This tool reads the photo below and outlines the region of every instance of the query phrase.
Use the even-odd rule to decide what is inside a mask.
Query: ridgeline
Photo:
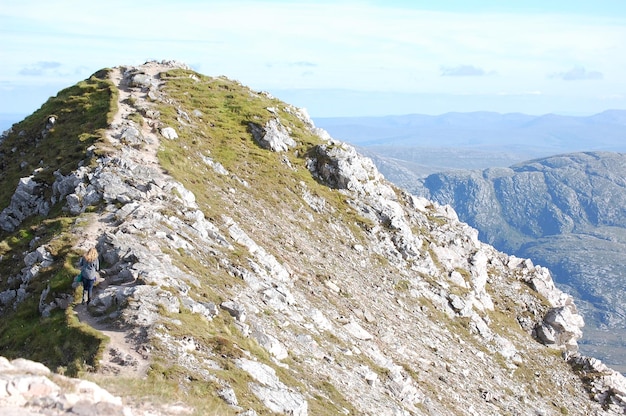
[[[624,414],[626,388],[623,376],[577,350],[583,324],[571,297],[555,287],[549,270],[480,242],[476,230],[459,221],[453,209],[410,194],[386,181],[371,161],[314,126],[305,111],[223,77],[207,77],[177,62],[148,62],[142,66],[105,69],[50,99],[35,113],[15,125],[0,138],[0,206],[0,355],[12,361],[0,360],[1,410],[54,415],[78,413],[82,406],[120,414],[321,415],[377,415]],[[81,288],[72,286],[79,256],[92,245],[98,248],[102,270],[91,305],[80,305]],[[73,377],[91,380],[108,391],[79,388]]]

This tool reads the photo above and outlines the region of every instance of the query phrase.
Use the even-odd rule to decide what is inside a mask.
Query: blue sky
[[[440,114],[452,111],[492,111],[507,113],[590,115],[609,109],[626,109],[626,0],[577,0],[408,1],[288,1],[110,0],[106,2],[3,0],[0,15],[0,113],[30,114],[57,92],[106,67],[141,64],[147,60],[175,59],[184,62],[199,72],[210,76],[225,75],[257,90],[267,91],[287,102],[306,109],[314,117],[404,114]]]

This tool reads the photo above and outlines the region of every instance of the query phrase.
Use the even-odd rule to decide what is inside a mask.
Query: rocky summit
[[[555,287],[549,270],[480,242],[476,230],[459,221],[453,210],[395,187],[383,178],[371,160],[314,126],[305,111],[226,78],[204,76],[175,61],[151,62],[138,66],[108,68],[50,98],[40,109],[2,135],[0,142],[0,314],[0,408],[2,414],[247,415],[597,415],[626,413],[626,381],[621,374],[577,350],[584,324],[571,297]],[[74,282],[80,256],[92,245],[99,250],[101,269],[91,304],[81,304],[82,287]]]

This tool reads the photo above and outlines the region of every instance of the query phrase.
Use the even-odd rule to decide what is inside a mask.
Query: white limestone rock
[[[171,127],[164,127],[166,128],[162,128],[160,132],[162,136],[166,139],[171,140],[175,140],[179,138],[179,137],[175,129]]]
[[[276,118],[272,118],[262,127],[254,123],[249,123],[250,130],[255,140],[263,147],[275,152],[283,152],[295,147],[297,143],[295,141],[289,134],[286,128],[281,124],[280,120]]]

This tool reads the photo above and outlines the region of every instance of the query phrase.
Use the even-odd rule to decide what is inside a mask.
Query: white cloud
[[[550,75],[550,78],[559,78],[566,81],[587,80],[602,80],[604,77],[602,73],[598,71],[587,71],[584,67],[580,66],[576,66],[568,71],[555,73]]]
[[[31,76],[40,76],[50,71],[50,70],[54,70],[59,68],[63,65],[58,62],[44,61],[40,61],[22,68],[19,72],[20,75]]]
[[[460,65],[453,67],[448,67],[444,66],[440,67],[440,76],[484,76],[496,74],[492,71],[488,72],[481,68],[470,65]]]

